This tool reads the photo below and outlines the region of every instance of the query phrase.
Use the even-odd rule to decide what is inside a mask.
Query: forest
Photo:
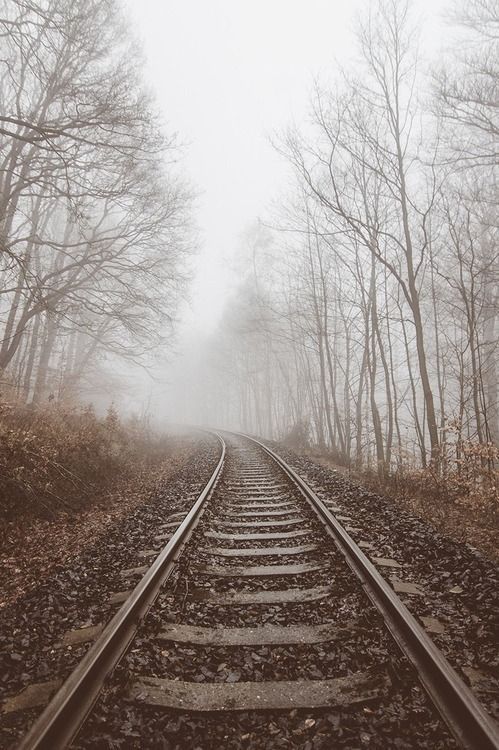
[[[287,436],[296,447],[313,446],[340,464],[379,475],[404,474],[433,486],[441,484],[448,495],[463,494],[496,508],[499,423],[498,357],[499,303],[497,228],[497,85],[498,15],[494,2],[474,0],[453,13],[451,20],[458,40],[450,57],[429,68],[417,47],[420,31],[407,4],[384,2],[357,25],[358,67],[354,73],[346,69],[331,86],[316,83],[308,124],[289,129],[274,140],[275,147],[290,166],[294,184],[266,218],[245,232],[239,254],[240,285],[207,349],[213,391],[218,391],[208,421],[220,413],[220,424],[240,425],[244,430],[276,439]]]
[[[29,0],[2,0],[0,14],[0,222],[1,418],[2,510],[11,512],[28,504],[45,512],[81,505],[92,487],[105,487],[117,477],[133,473],[151,445],[146,424],[140,424],[140,412],[127,427],[119,424],[119,417],[111,403],[106,420],[94,414],[93,402],[104,392],[115,396],[119,386],[118,363],[126,361],[146,367],[157,350],[171,346],[179,304],[185,293],[188,276],[186,259],[192,252],[191,210],[192,190],[176,165],[180,152],[175,135],[168,135],[153,96],[141,77],[141,49],[130,33],[129,23],[114,0],[49,0],[35,4]]]
[[[141,78],[140,53],[116,4],[110,0],[29,2],[4,0],[1,10],[1,116],[0,217],[2,252],[2,335],[0,357],[4,392],[13,393],[18,401],[35,405],[50,399],[70,401],[97,381],[103,360],[111,355],[137,360],[170,341],[178,304],[186,283],[184,260],[191,248],[189,188],[174,166],[179,153],[174,136],[167,136],[154,101]]]
[[[0,0],[0,750],[499,750],[498,592],[499,528],[499,255],[498,232],[499,101],[499,4],[494,0],[66,0]]]
[[[380,477],[405,476],[496,506],[499,427],[498,337],[499,305],[497,232],[497,10],[492,0],[474,0],[454,9],[448,17],[453,49],[436,61],[421,50],[421,27],[409,4],[391,0],[373,5],[356,24],[355,63],[336,71],[330,81],[316,79],[308,120],[274,136],[273,146],[289,170],[289,183],[266,214],[247,229],[235,254],[239,279],[215,331],[204,342],[196,389],[203,395],[195,421],[240,429],[320,452],[338,464]],[[2,395],[11,409],[22,411],[19,445],[25,430],[25,410],[72,409],[117,389],[119,362],[128,361],[147,369],[158,351],[175,353],[179,310],[189,288],[190,260],[196,244],[193,216],[194,191],[179,164],[182,151],[176,135],[168,135],[154,97],[142,79],[140,47],[114,0],[45,0],[3,0],[1,16],[0,217],[2,253],[0,306]]]

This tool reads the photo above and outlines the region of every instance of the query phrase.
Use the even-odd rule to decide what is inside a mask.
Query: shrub
[[[472,518],[484,526],[496,527],[499,508],[499,449],[491,443],[483,443],[470,439],[457,439],[442,446],[440,460],[437,465],[423,468],[409,465],[403,466],[396,472],[377,482],[379,488],[389,489],[392,494],[407,498],[417,497],[419,505],[427,511],[428,515],[439,514],[443,516],[451,507],[453,512],[461,511],[463,523]],[[366,471],[363,476],[372,485],[377,484],[374,472]]]
[[[0,400],[0,515],[7,517],[26,511],[50,515],[59,510],[74,511],[85,507],[100,493],[119,479],[124,479],[165,452],[165,444],[153,436],[148,428],[135,419],[130,425],[123,424],[113,407],[104,419],[97,418],[92,407],[70,408],[52,404],[38,410]]]
[[[290,447],[290,448],[298,450],[305,450],[309,448],[310,444],[310,429],[309,420],[303,419],[295,423],[284,438],[282,442]]]

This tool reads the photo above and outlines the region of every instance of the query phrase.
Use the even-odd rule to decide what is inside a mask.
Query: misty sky
[[[187,328],[209,331],[215,324],[234,280],[229,270],[231,256],[241,233],[259,216],[263,216],[271,199],[285,189],[288,178],[286,166],[269,144],[269,136],[282,130],[293,121],[299,123],[307,117],[311,88],[315,77],[331,79],[338,64],[347,65],[353,56],[353,28],[356,13],[367,5],[361,0],[343,2],[336,0],[124,0],[133,18],[133,27],[142,42],[147,60],[146,80],[153,89],[170,130],[177,130],[182,141],[188,144],[184,167],[200,194],[196,218],[201,232],[202,246],[196,264],[198,274],[192,293],[192,311],[186,316]],[[444,0],[417,0],[415,7],[425,20],[425,36],[431,47],[440,44],[441,12],[450,5]]]

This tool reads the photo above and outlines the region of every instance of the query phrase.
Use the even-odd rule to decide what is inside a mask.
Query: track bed
[[[322,520],[293,480],[262,447],[242,436],[225,435],[225,460],[210,494],[204,499],[176,552],[172,546],[189,519],[186,507],[171,516],[121,572],[122,590],[115,591],[112,605],[118,610],[155,559],[174,551],[175,562],[118,666],[114,669],[73,745],[78,748],[307,748],[453,748],[459,746],[422,686],[416,668],[395,643],[380,613]],[[405,572],[403,560],[378,554],[368,539],[359,539],[373,562],[409,602],[422,596],[417,586]],[[323,497],[343,528],[358,533],[334,498]],[[437,617],[426,629],[436,629]]]

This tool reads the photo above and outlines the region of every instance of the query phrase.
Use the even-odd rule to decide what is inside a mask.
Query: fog
[[[184,161],[188,173],[199,192],[196,221],[200,229],[201,248],[195,263],[196,279],[192,289],[190,313],[185,313],[186,323],[203,332],[212,330],[221,313],[227,295],[234,284],[230,263],[241,234],[249,224],[264,213],[269,203],[287,182],[286,167],[271,145],[270,137],[293,121],[306,118],[310,96],[310,88],[315,76],[330,74],[335,62],[348,59],[350,27],[357,5],[315,0],[306,3],[281,0],[272,2],[180,1],[164,3],[159,0],[128,2],[147,59],[146,78],[152,87],[169,127],[179,131],[186,146]]]
[[[56,0],[27,6],[15,0],[4,7],[3,109],[18,117],[0,115],[0,213],[2,264],[0,367],[4,392],[25,408],[57,403],[74,410],[91,403],[102,414],[112,403],[120,413],[141,415],[161,430],[172,422],[227,427],[302,444],[329,453],[343,463],[374,467],[382,473],[406,465],[422,466],[443,458],[459,467],[463,451],[489,464],[499,436],[499,321],[497,229],[497,8],[493,1],[396,0],[235,2],[100,0],[76,0],[59,9]]]
[[[497,747],[494,722],[492,606],[499,480],[499,3],[492,0],[0,0],[0,566],[6,573],[0,592],[2,682],[0,746],[39,747],[205,748],[446,747]],[[389,632],[405,650],[396,661]]]
[[[152,88],[168,130],[177,130],[184,145],[182,162],[198,193],[195,220],[198,230],[199,249],[192,263],[194,276],[188,299],[181,312],[175,354],[165,353],[165,359],[147,373],[135,370],[127,376],[126,388],[120,399],[124,407],[133,409],[140,400],[159,423],[166,420],[202,423],[205,419],[199,412],[205,397],[200,382],[204,354],[224,308],[240,281],[240,271],[234,258],[242,244],[242,234],[258,220],[269,221],[273,205],[292,183],[289,166],[272,145],[272,140],[292,123],[306,124],[310,117],[312,93],[316,82],[331,82],[342,68],[355,68],[354,31],[357,18],[370,4],[357,0],[348,4],[331,0],[281,0],[249,2],[178,0],[166,2],[159,0],[127,0],[126,10],[133,19],[133,28],[145,50],[145,79]],[[421,45],[428,59],[450,41],[442,36],[448,2],[420,0],[412,4],[423,29]]]

